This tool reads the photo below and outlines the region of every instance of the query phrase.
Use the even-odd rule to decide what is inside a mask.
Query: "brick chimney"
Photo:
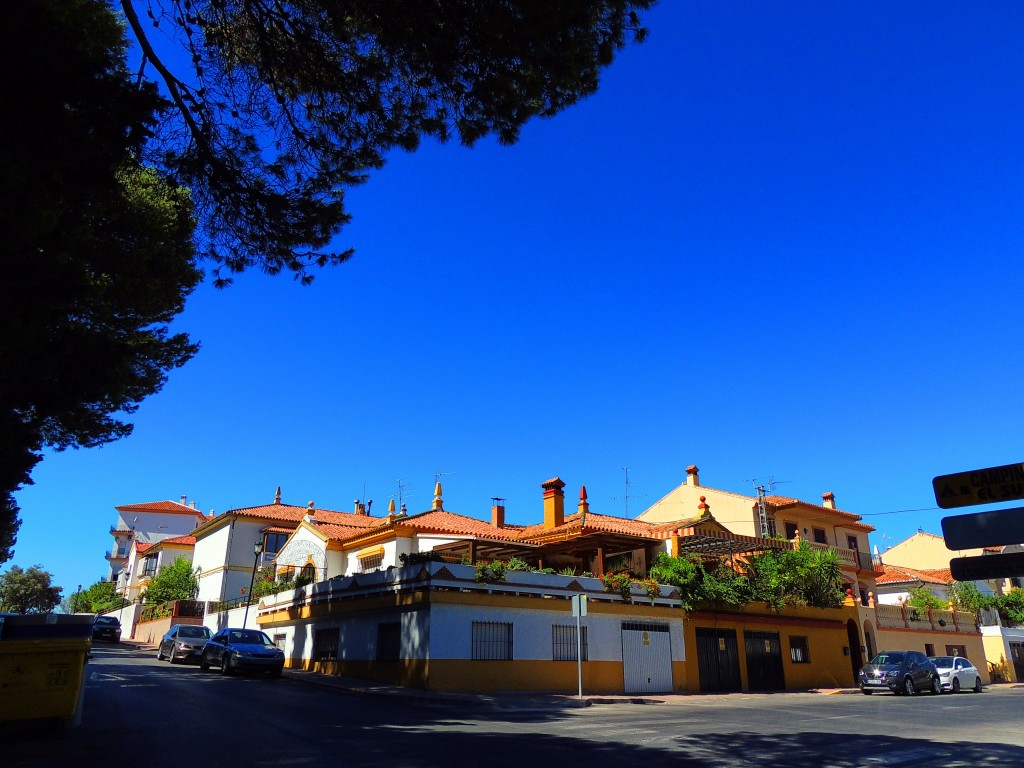
[[[543,497],[544,513],[544,528],[549,529],[564,525],[564,491],[565,483],[556,477],[541,484],[544,491]]]
[[[687,477],[686,480],[686,486],[698,487],[700,486],[699,477],[699,468],[695,465],[691,465],[686,468]]]
[[[491,517],[491,523],[494,528],[503,528],[505,524],[505,508],[504,503],[505,499],[494,497],[492,498]]]
[[[829,509],[836,509],[834,493],[830,491],[822,494],[822,506],[823,506]]]

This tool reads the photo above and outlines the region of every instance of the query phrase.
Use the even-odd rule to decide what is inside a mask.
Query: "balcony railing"
[[[846,567],[856,568],[859,570],[868,571],[878,574],[884,572],[881,556],[863,553],[858,550],[833,546],[832,545],[808,541],[810,547],[818,549],[835,549],[839,555],[841,564]]]

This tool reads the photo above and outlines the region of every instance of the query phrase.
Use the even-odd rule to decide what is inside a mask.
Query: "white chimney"
[[[699,468],[695,465],[691,465],[686,468],[687,477],[686,480],[686,486],[698,487],[700,486],[699,477]]]

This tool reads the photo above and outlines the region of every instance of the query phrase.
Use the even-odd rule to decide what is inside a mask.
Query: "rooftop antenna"
[[[760,536],[762,538],[768,538],[774,535],[774,521],[768,521],[766,505],[766,492],[772,492],[776,485],[789,482],[791,481],[776,481],[772,476],[764,483],[758,485],[758,479],[754,478],[750,480],[755,486],[757,493],[758,513]]]
[[[390,498],[397,498],[400,510],[404,502],[404,498],[413,494],[414,494],[416,489],[407,489],[407,484],[402,479],[398,479],[396,482],[398,486],[398,493],[390,495]]]
[[[439,482],[442,476],[453,475],[457,472],[443,472],[438,470],[434,474],[435,480],[435,484]]]
[[[623,497],[611,497],[615,500],[623,499],[625,503],[625,516],[629,518],[629,500],[631,497],[630,490],[629,467],[623,467],[625,479],[625,492]],[[638,495],[633,495],[632,498],[642,497],[646,494],[640,494]]]

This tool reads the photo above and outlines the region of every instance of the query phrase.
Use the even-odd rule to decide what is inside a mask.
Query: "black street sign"
[[[1024,576],[1024,552],[954,558],[950,562],[950,569],[954,580],[962,582],[978,580],[999,579],[1020,576]]]
[[[1012,508],[1000,510],[952,516],[943,518],[941,524],[946,547],[953,551],[1024,543],[1024,508]]]
[[[933,479],[932,484],[938,506],[943,509],[950,509],[981,504],[1024,499],[1024,463],[1020,463],[938,476]]]

